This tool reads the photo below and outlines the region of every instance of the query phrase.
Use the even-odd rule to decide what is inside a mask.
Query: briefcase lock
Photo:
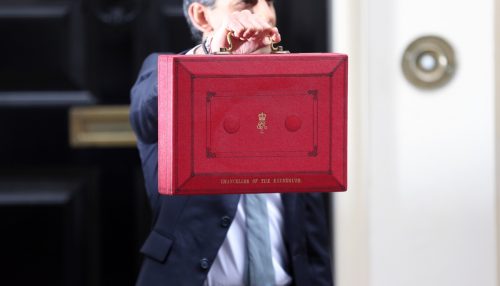
[[[220,48],[220,52],[214,52],[214,54],[219,55],[227,55],[232,54],[233,46],[232,41],[232,37],[234,37],[234,36],[233,32],[229,32],[227,35],[228,48]],[[275,43],[272,40],[271,45],[271,53],[274,54],[287,54],[291,53],[287,50],[284,50],[283,46],[279,46]]]

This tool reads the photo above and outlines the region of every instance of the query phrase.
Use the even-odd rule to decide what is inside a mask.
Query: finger
[[[254,14],[247,10],[242,10],[237,16],[237,20],[247,29],[243,35],[244,38],[248,39],[262,36],[263,33],[266,34],[273,28],[266,19],[260,15]]]
[[[252,26],[255,27],[255,33],[251,36],[256,37],[261,36],[262,34],[266,32],[266,30],[270,28],[270,25],[268,28],[265,23],[266,22],[259,21],[259,19],[255,17],[250,17],[249,20]]]
[[[253,27],[253,33],[249,33],[249,37],[251,38],[255,38],[259,37],[262,33],[264,29],[260,26],[251,20],[250,19],[251,24]]]
[[[243,35],[244,39],[249,39],[254,37],[260,34],[265,30],[265,26],[259,21],[256,15],[251,13],[247,10],[245,10],[239,15],[238,19],[242,25],[247,29]]]
[[[254,36],[256,37],[254,38],[269,38],[267,39],[263,39],[262,42],[265,46],[271,44],[271,37],[276,33],[277,29],[271,25],[267,20],[266,22],[265,18],[258,16],[257,16],[252,19],[254,21],[254,25],[258,25],[262,27],[263,28],[259,34]]]
[[[262,46],[269,46],[274,43],[275,44],[281,42],[281,36],[278,31],[277,28],[272,28],[268,33],[262,36],[260,42]]]
[[[263,37],[261,41],[262,42],[262,46],[268,46],[272,44],[272,41],[270,37],[266,36],[267,37]]]
[[[246,29],[245,25],[239,21],[239,20],[236,16],[232,16],[228,22],[226,29],[233,32],[233,33],[235,37],[239,38],[243,37],[244,32],[245,34]]]
[[[277,43],[281,42],[281,36],[279,32],[278,28],[274,27],[273,29],[272,27],[272,31],[270,35],[271,40],[275,43]]]
[[[239,38],[243,40],[246,33],[248,33],[247,31],[249,27],[248,23],[244,19],[251,15],[251,12],[248,10],[244,10],[240,11],[237,11],[232,13],[230,17],[232,23],[240,29],[234,30],[233,29],[235,37]]]
[[[227,35],[232,32],[235,33],[234,31],[239,31],[243,30],[243,27],[238,23],[240,22],[235,22],[228,19],[219,29],[214,32],[211,44],[211,50],[214,51],[219,51],[221,47],[222,48],[227,48],[229,47],[229,43],[227,41]]]
[[[248,39],[252,37],[257,33],[258,33],[258,27],[255,27],[249,18],[243,17],[241,17],[237,19],[242,26],[244,27],[244,30],[240,37],[244,39]]]
[[[256,15],[254,15],[253,20],[259,24],[261,26],[262,26],[264,31],[267,31],[272,29],[273,27],[264,17]]]

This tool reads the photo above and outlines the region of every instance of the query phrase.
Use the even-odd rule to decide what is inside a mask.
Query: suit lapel
[[[296,228],[296,224],[298,223],[297,218],[297,202],[298,194],[282,194],[281,196],[284,210],[283,215],[284,224],[285,240],[287,247],[290,247],[289,243],[294,240],[295,237],[297,237]]]

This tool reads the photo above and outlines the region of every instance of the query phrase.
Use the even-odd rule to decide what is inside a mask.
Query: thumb
[[[270,33],[270,37],[272,41],[272,42],[277,43],[281,42],[281,36],[277,27],[274,27],[272,30],[271,35]]]
[[[227,48],[229,47],[229,43],[227,41],[227,35],[232,31],[225,29],[227,28],[221,28],[214,32],[211,44],[211,51],[213,52],[217,52],[222,48]]]

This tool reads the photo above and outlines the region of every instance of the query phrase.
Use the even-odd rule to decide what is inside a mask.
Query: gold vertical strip
[[[500,0],[494,0],[494,26],[493,30],[494,34],[494,48],[495,66],[494,70],[495,88],[495,153],[495,171],[496,193],[496,226],[497,258],[496,262],[497,276],[497,285],[500,286]]]

